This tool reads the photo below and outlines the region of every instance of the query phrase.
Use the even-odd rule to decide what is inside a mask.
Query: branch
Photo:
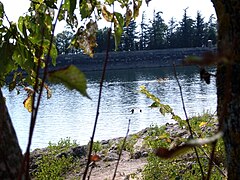
[[[123,149],[125,145],[126,141],[129,131],[130,124],[131,120],[129,118],[128,126],[125,138],[124,138],[120,151],[119,155],[115,169],[114,174],[112,180],[114,180],[116,176],[116,174],[118,167],[122,154]]]
[[[99,112],[101,100],[102,91],[103,87],[103,83],[105,78],[107,64],[109,56],[110,44],[111,28],[108,29],[107,49],[104,63],[103,68],[100,84],[98,99],[96,114],[93,130],[91,139],[90,144],[88,158],[85,170],[82,179],[84,180],[86,179],[89,167],[89,165],[91,162],[91,157],[93,146],[94,138],[96,130],[97,122],[98,122]]]
[[[180,92],[181,99],[183,108],[185,114],[186,120],[189,130],[190,134],[190,138],[193,138],[193,133],[189,120],[186,110],[183,96],[182,89],[182,88],[179,81],[178,77],[177,77],[175,64],[173,64],[174,70],[174,75],[176,79]],[[205,178],[204,179],[204,174],[202,166],[200,160],[196,147],[194,147],[194,149],[197,159],[200,169],[202,175],[202,179],[204,180]]]

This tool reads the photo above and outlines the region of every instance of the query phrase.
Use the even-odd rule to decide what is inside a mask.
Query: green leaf
[[[90,99],[91,99],[88,95],[86,91],[87,87],[87,84],[85,76],[76,66],[72,65],[71,65],[66,68],[54,71],[48,73],[48,80],[54,83],[61,83],[71,90],[75,89],[75,90],[79,91],[82,95],[87,97]]]
[[[2,25],[4,14],[4,7],[1,1],[0,4],[0,27]]]
[[[52,59],[52,63],[55,67],[56,65],[56,59],[58,54],[56,46],[53,44],[52,45],[52,49],[51,47],[50,55]]]
[[[163,115],[164,117],[167,112],[165,108],[164,107],[160,107],[160,109],[159,110],[162,115]]]
[[[153,108],[159,107],[159,103],[155,102],[153,102],[150,107]]]
[[[175,115],[174,116],[173,114],[172,119],[178,122],[182,121],[182,120],[179,116]]]
[[[121,38],[123,32],[124,20],[121,14],[116,12],[114,12],[114,30],[115,46],[116,50],[119,44],[120,44]]]
[[[55,4],[55,0],[46,0],[44,1],[48,7],[55,9],[57,9],[57,6]]]

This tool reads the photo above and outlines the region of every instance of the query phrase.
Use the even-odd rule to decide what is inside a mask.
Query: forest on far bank
[[[150,50],[172,48],[179,48],[202,47],[206,47],[210,45],[208,44],[215,46],[217,37],[217,24],[216,19],[213,14],[206,21],[202,14],[198,11],[195,19],[190,18],[187,12],[188,8],[184,9],[182,20],[178,23],[173,16],[167,24],[162,17],[163,12],[154,12],[152,19],[146,19],[145,11],[143,12],[140,24],[137,24],[135,20],[131,20],[128,26],[123,28],[123,33],[121,37],[121,41],[118,47],[117,51],[127,51],[146,50]],[[81,49],[75,49],[71,44],[71,40],[73,39],[74,33],[70,27],[66,27],[64,31],[56,35],[56,43],[58,54],[62,54],[77,53],[81,52]],[[98,45],[94,50],[96,52],[103,52],[106,50],[107,38],[107,34],[108,28],[106,27],[102,29],[98,29],[96,33],[96,41]],[[115,51],[114,35],[112,33],[111,38],[111,45],[110,50]]]

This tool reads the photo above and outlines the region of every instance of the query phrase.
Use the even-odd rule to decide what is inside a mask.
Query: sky
[[[215,13],[213,5],[211,1],[212,0],[152,0],[149,4],[148,8],[144,1],[143,5],[140,11],[141,12],[145,11],[147,16],[146,19],[150,19],[153,17],[153,13],[154,9],[157,12],[161,11],[163,12],[162,17],[166,24],[173,17],[175,18],[177,22],[181,21],[182,17],[183,17],[184,9],[188,8],[187,11],[188,16],[195,20],[197,13],[199,10],[203,17],[205,17],[205,21],[209,21],[208,20],[212,13],[213,14],[215,15]],[[4,5],[5,11],[10,21],[12,21],[16,22],[19,16],[20,16],[25,12],[27,12],[29,5],[30,1],[28,0],[0,0]],[[64,24],[60,24],[57,29],[57,31],[61,32],[64,28]],[[140,24],[141,20],[141,14],[137,19],[137,24]],[[108,24],[102,21],[100,26],[107,26]]]

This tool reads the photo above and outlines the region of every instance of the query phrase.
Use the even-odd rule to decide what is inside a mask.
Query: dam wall
[[[206,48],[180,48],[178,49],[167,49],[159,50],[137,51],[115,52],[109,52],[109,58],[107,68],[109,70],[131,69],[144,68],[152,68],[165,67],[172,66],[174,62],[177,67],[183,65],[183,60],[188,56],[200,56],[209,51],[214,51],[214,49]],[[103,66],[104,61],[107,53],[96,53],[93,58],[83,54],[75,54],[59,55],[57,58],[57,66],[49,69],[53,69],[61,67],[65,67],[71,64],[76,65],[80,70],[85,71],[101,71]]]

